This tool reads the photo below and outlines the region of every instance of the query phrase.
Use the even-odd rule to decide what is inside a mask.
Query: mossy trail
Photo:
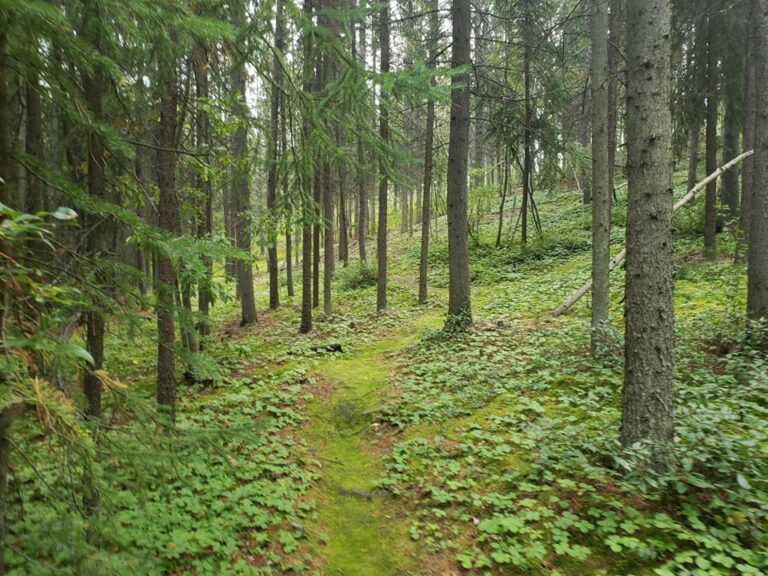
[[[418,339],[424,329],[437,327],[443,322],[437,314],[421,316],[376,340],[339,357],[331,357],[320,364],[315,371],[317,381],[315,398],[307,408],[309,422],[303,434],[320,463],[320,477],[311,496],[319,504],[316,525],[310,528],[310,538],[315,554],[323,559],[320,572],[326,576],[390,576],[416,574],[417,559],[414,554],[406,525],[391,499],[371,494],[381,470],[381,457],[372,442],[369,411],[374,410],[382,404],[381,394],[389,374],[395,369],[395,354]]]

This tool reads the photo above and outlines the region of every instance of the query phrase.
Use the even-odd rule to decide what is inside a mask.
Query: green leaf
[[[56,353],[63,355],[73,356],[81,359],[93,366],[95,362],[91,354],[85,349],[80,346],[66,342],[64,343],[60,343],[56,348]]]
[[[739,486],[746,490],[750,490],[752,487],[748,480],[747,480],[745,476],[740,473],[737,473],[737,482]]]

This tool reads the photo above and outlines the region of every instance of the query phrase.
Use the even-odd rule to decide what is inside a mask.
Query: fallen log
[[[703,188],[709,183],[740,162],[753,154],[753,149],[745,152],[723,165],[699,182],[682,198],[673,206],[673,213],[683,207],[694,199],[697,192]],[[568,297],[562,304],[552,311],[552,317],[558,317],[565,313],[591,289],[592,285],[591,279]],[[626,247],[609,261],[609,272],[616,268],[626,258]]]

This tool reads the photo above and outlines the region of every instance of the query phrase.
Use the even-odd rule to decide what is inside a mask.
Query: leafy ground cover
[[[768,407],[768,365],[743,341],[744,268],[732,263],[733,244],[725,233],[721,260],[705,264],[694,234],[696,223],[687,213],[677,215],[676,299],[678,347],[676,467],[665,477],[642,477],[635,472],[633,455],[621,453],[617,445],[622,374],[621,271],[614,273],[612,299],[613,341],[598,362],[589,357],[588,298],[565,317],[552,319],[549,311],[589,276],[589,216],[573,193],[557,193],[539,202],[545,233],[526,248],[494,248],[495,222],[489,218],[478,228],[472,248],[474,329],[465,335],[441,333],[447,272],[445,234],[435,233],[430,261],[431,301],[426,307],[416,304],[417,236],[393,235],[389,312],[375,315],[375,267],[352,266],[338,273],[333,316],[318,318],[313,335],[298,336],[298,309],[290,302],[274,312],[260,311],[260,323],[249,330],[238,327],[235,302],[218,302],[215,331],[198,368],[210,376],[210,383],[180,389],[178,428],[169,435],[151,418],[152,323],[142,319],[110,326],[109,370],[115,380],[105,401],[111,424],[98,438],[114,460],[94,482],[103,512],[83,531],[83,480],[88,464],[47,436],[48,452],[24,449],[44,437],[33,427],[20,431],[19,458],[11,480],[10,574],[259,574],[396,575],[501,574],[706,576],[768,573]],[[613,240],[617,252],[623,237],[623,204],[615,206]],[[341,354],[314,353],[313,345],[340,343]]]

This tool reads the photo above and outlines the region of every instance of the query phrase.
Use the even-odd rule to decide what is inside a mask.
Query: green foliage
[[[378,277],[376,261],[365,262],[356,259],[347,266],[337,269],[336,274],[340,289],[347,291],[355,290],[362,287],[376,286]]]

